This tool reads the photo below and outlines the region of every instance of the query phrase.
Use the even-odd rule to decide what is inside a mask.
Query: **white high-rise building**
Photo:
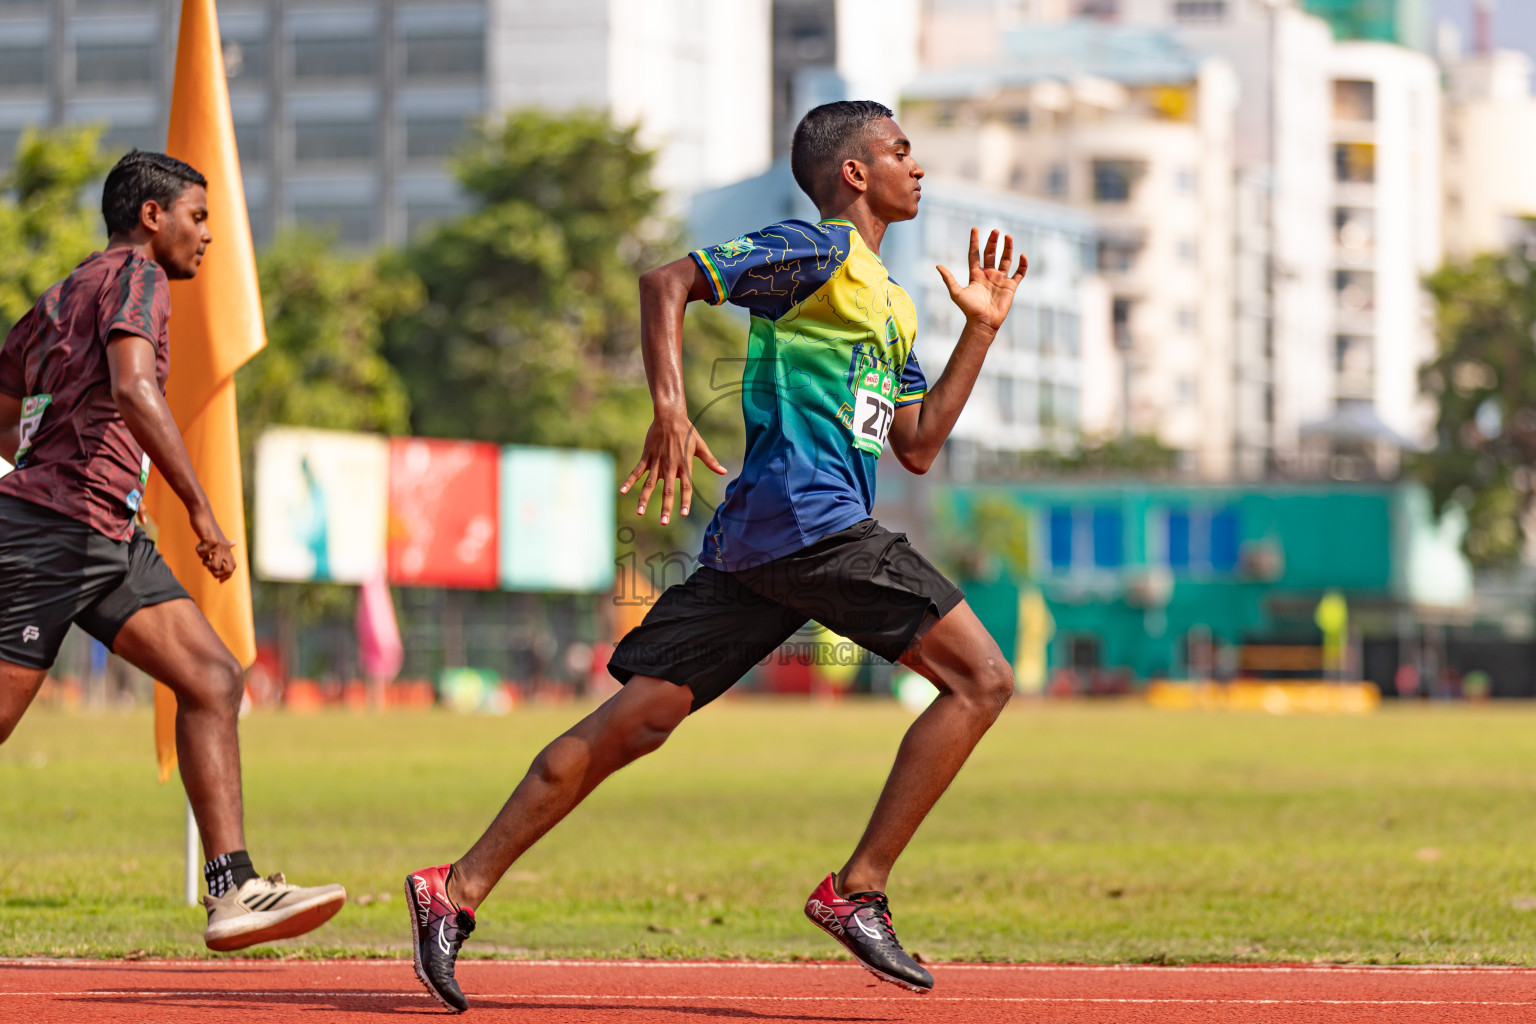
[[[1232,227],[1237,258],[1232,375],[1234,471],[1239,478],[1256,478],[1294,463],[1299,449],[1301,426],[1329,416],[1333,408],[1332,379],[1332,267],[1317,256],[1332,249],[1332,181],[1330,151],[1331,80],[1328,59],[1335,42],[1326,23],[1301,11],[1291,0],[1232,0],[1220,4],[1142,5],[1127,14],[1172,29],[1191,49],[1225,56],[1240,76],[1234,147],[1238,197]]]
[[[1433,348],[1420,277],[1438,265],[1441,249],[1438,189],[1441,178],[1435,65],[1421,53],[1395,44],[1337,41],[1327,22],[1304,11],[1301,0],[1119,0],[1098,9],[1119,25],[1167,31],[1192,53],[1224,57],[1238,78],[1232,148],[1234,193],[1225,227],[1234,256],[1231,315],[1223,320],[1229,361],[1208,379],[1231,394],[1207,423],[1231,449],[1230,470],[1239,477],[1317,470],[1316,445],[1336,416],[1345,415],[1345,433],[1362,431],[1388,443],[1424,439],[1428,416],[1417,397],[1417,369]],[[1466,147],[1465,170],[1450,178],[1445,230],[1485,247],[1523,229],[1536,178],[1520,172],[1536,159],[1536,135],[1524,66],[1511,55],[1453,68],[1449,139]],[[928,0],[924,59],[961,66],[993,63],[1009,25],[1043,33],[1084,10],[1084,0]],[[1115,224],[1102,220],[1101,247],[1114,262]],[[1160,425],[1159,437],[1182,448],[1177,434]],[[1007,164],[987,155],[983,176]],[[1488,147],[1503,139],[1502,160]]]
[[[1536,101],[1531,89],[1532,60],[1520,51],[1499,50],[1448,60],[1445,114],[1445,196],[1444,225],[1447,256],[1461,261],[1483,252],[1502,251],[1513,245],[1528,246],[1536,213]]]
[[[641,142],[658,150],[656,184],[678,197],[761,173],[771,161],[771,6],[768,0],[733,0],[728,4],[697,0],[563,0],[488,0],[490,52],[488,99],[493,111],[528,106],[559,110],[583,108],[609,110],[617,123],[639,125]]]
[[[1148,433],[1184,453],[1189,470],[1215,480],[1232,474],[1234,249],[1232,240],[1235,194],[1233,113],[1237,99],[1237,78],[1224,60],[1199,56],[1158,32],[1078,23],[1010,32],[1002,59],[928,71],[908,88],[901,119],[933,174],[1073,205],[1092,214],[1098,233],[1097,265],[1110,293],[1112,351],[1084,381],[1082,427],[1085,434]]]
[[[1333,166],[1335,395],[1339,410],[1369,410],[1382,423],[1408,440],[1427,441],[1432,413],[1421,394],[1418,372],[1434,354],[1433,313],[1421,280],[1442,263],[1441,106],[1439,69],[1428,56],[1396,45],[1365,42],[1344,42],[1334,45],[1330,62],[1333,92],[1332,129]]]

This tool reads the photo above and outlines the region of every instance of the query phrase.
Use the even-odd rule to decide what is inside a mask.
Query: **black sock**
[[[259,877],[247,852],[243,849],[223,854],[206,862],[203,871],[209,894],[214,897],[220,897],[228,892],[239,888],[245,881]]]

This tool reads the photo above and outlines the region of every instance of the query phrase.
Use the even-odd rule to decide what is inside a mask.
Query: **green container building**
[[[974,609],[1016,665],[1042,662],[1051,676],[1064,666],[1138,685],[1150,679],[1265,674],[1260,653],[1319,647],[1322,637],[1313,615],[1324,594],[1337,589],[1348,602],[1356,673],[1366,644],[1409,640],[1430,624],[1454,623],[1467,616],[1472,594],[1472,571],[1459,549],[1464,523],[1455,513],[1436,521],[1426,492],[1416,484],[1205,486],[1139,482],[941,485],[930,491],[929,543],[937,559],[960,578]],[[1274,675],[1318,676],[1296,660],[1287,672],[1282,658]]]

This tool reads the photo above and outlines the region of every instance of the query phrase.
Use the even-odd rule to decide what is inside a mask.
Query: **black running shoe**
[[[845,898],[835,893],[834,874],[829,874],[809,898],[805,906],[806,917],[838,941],[868,970],[881,979],[919,993],[929,992],[933,986],[932,975],[905,952],[894,932],[886,893],[877,891],[854,893]]]
[[[444,1006],[457,1013],[466,1011],[469,1004],[455,980],[456,958],[463,943],[476,927],[473,910],[455,906],[447,897],[446,886],[451,864],[421,870],[408,875],[405,884],[406,897],[411,915],[415,972],[430,994]]]

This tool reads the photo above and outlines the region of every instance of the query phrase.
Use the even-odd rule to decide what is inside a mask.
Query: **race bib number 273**
[[[856,386],[853,422],[853,444],[855,448],[876,455],[881,454],[894,417],[894,376],[880,367],[874,367],[862,372]]]

